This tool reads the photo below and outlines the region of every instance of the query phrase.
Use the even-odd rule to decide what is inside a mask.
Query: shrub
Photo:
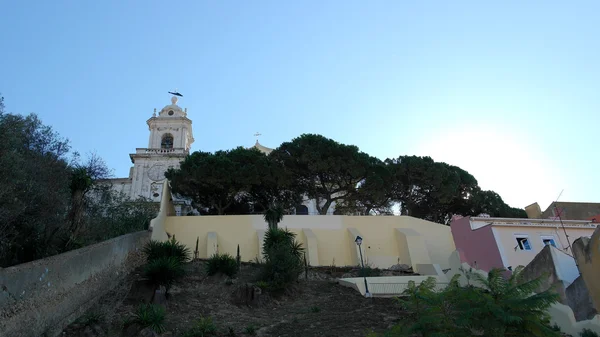
[[[377,268],[373,268],[370,266],[365,266],[364,268],[360,268],[358,272],[358,277],[369,277],[380,276],[381,274],[381,270]]]
[[[310,308],[310,312],[315,313],[319,313],[321,310],[318,306],[314,306]]]
[[[189,260],[190,252],[189,248],[182,244],[176,241],[174,237],[172,239],[162,242],[152,240],[146,244],[144,248],[144,252],[147,257],[147,261],[150,262],[159,258],[164,257],[173,257],[177,259],[180,263],[184,263]]]
[[[257,330],[257,329],[254,325],[250,324],[244,329],[244,333],[250,335],[255,335]]]
[[[210,257],[206,266],[206,273],[210,276],[221,273],[230,277],[234,277],[238,271],[237,263],[236,259],[229,254],[218,254],[218,253]]]
[[[584,328],[582,331],[582,332],[579,333],[580,337],[598,337],[599,335],[595,332],[589,329]]]
[[[161,257],[150,261],[145,267],[145,275],[153,285],[157,288],[161,286],[165,286],[165,295],[167,295],[169,290],[173,284],[175,282],[184,276],[185,272],[179,258],[172,256],[167,257]]]
[[[133,316],[132,323],[136,323],[144,328],[148,327],[157,333],[162,333],[164,330],[164,326],[163,324],[165,319],[166,313],[165,309],[162,306],[153,304],[140,304],[137,309]]]
[[[203,337],[213,335],[215,335],[217,330],[215,325],[211,317],[201,317],[195,324],[191,329],[184,333],[183,337]]]
[[[561,336],[549,324],[547,309],[559,299],[557,294],[546,291],[532,295],[540,283],[540,279],[524,282],[521,277],[522,267],[518,267],[509,280],[502,277],[503,270],[495,269],[489,272],[487,278],[475,273],[468,272],[470,277],[477,280],[484,287],[460,286],[457,275],[453,278],[447,287],[440,291],[436,291],[435,278],[430,278],[417,286],[412,280],[404,293],[405,297],[398,299],[407,314],[401,317],[404,324],[402,328],[407,335],[426,336],[470,336],[476,331],[478,335],[491,336]]]
[[[285,229],[271,228],[266,232],[263,245],[263,250],[265,258],[261,277],[262,281],[269,283],[271,289],[276,290],[284,289],[289,284],[297,280],[303,269],[302,258],[303,249],[300,243],[295,240],[295,234]]]

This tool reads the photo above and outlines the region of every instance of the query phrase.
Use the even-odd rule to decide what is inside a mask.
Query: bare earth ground
[[[391,326],[402,314],[394,299],[381,298],[367,299],[363,297],[356,291],[336,284],[333,277],[338,277],[349,270],[333,272],[322,269],[309,271],[308,281],[303,274],[299,283],[286,294],[277,296],[261,296],[265,302],[256,307],[240,306],[233,304],[232,293],[241,285],[255,281],[258,268],[254,265],[244,265],[240,274],[231,284],[222,276],[207,277],[204,272],[204,262],[192,262],[187,265],[188,273],[185,278],[171,289],[171,294],[166,305],[167,313],[165,325],[167,332],[161,336],[178,336],[191,327],[198,318],[211,316],[218,329],[218,336],[226,336],[230,328],[234,331],[236,336],[251,336],[244,333],[248,326],[256,327],[256,336],[364,336],[371,331],[382,332]],[[105,296],[79,320],[64,330],[63,336],[141,336],[136,332],[123,331],[123,320],[130,316],[138,304],[149,299],[152,293],[142,288],[136,280],[141,279],[141,270],[136,270],[120,286]]]

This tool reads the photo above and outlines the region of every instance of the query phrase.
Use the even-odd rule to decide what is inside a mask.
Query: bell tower
[[[146,122],[150,131],[147,148],[136,148],[136,152],[129,155],[133,165],[130,175],[131,183],[130,197],[134,199],[140,197],[148,198],[157,202],[161,200],[162,187],[166,180],[164,173],[170,168],[177,168],[189,153],[194,140],[192,130],[192,121],[187,118],[187,109],[183,109],[177,105],[178,97],[173,95],[170,104],[161,109],[157,116],[155,108],[153,115]]]

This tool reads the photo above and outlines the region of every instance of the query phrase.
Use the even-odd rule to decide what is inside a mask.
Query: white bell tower
[[[130,176],[132,180],[131,185],[130,197],[134,199],[141,196],[158,202],[161,198],[162,187],[166,179],[164,175],[167,169],[179,167],[181,161],[189,154],[191,145],[194,141],[192,130],[192,121],[187,118],[187,109],[183,110],[177,105],[178,97],[172,96],[170,105],[165,106],[157,115],[155,110],[151,118],[146,121],[150,132],[147,148],[136,148],[136,152],[129,157],[134,165]]]

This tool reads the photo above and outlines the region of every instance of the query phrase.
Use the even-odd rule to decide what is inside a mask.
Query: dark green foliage
[[[217,329],[211,317],[202,317],[197,321],[196,321],[193,327],[189,330],[184,333],[183,337],[202,337],[216,335]]]
[[[265,211],[264,215],[264,219],[267,223],[270,229],[271,228],[277,228],[277,224],[283,220],[284,214],[284,209],[278,206],[276,207],[269,208]]]
[[[380,276],[381,274],[381,270],[377,268],[373,268],[369,266],[365,266],[364,268],[360,268],[358,272],[358,277],[371,277]]]
[[[598,337],[599,335],[595,332],[589,329],[583,329],[581,333],[580,331],[580,337]]]
[[[109,176],[109,171],[103,161],[93,153],[85,162],[81,162],[78,153],[70,153],[70,143],[46,125],[34,114],[25,116],[5,113],[3,104],[0,108],[0,130],[3,140],[0,144],[0,183],[2,187],[0,194],[0,267],[5,267],[45,257],[135,231],[142,230],[156,214],[156,210],[151,211],[148,203],[124,204],[130,200],[118,196],[106,186],[102,187],[98,181]],[[99,198],[92,198],[90,191],[99,191]],[[111,201],[106,204],[102,203],[105,198]]]
[[[314,313],[318,313],[322,310],[319,307],[315,306],[314,306],[310,308],[310,312]]]
[[[248,325],[244,330],[244,333],[250,335],[254,336],[255,335],[257,330],[256,326],[252,325]]]
[[[295,240],[295,234],[285,229],[271,228],[266,232],[263,244],[263,250],[265,258],[262,272],[261,279],[269,284],[269,288],[273,290],[280,290],[284,289],[291,283],[296,281],[303,270],[302,259],[303,249],[300,243]]]
[[[454,277],[446,288],[440,291],[436,291],[435,279],[431,278],[418,285],[411,281],[404,294],[399,300],[407,314],[401,317],[402,322],[394,336],[468,336],[472,335],[499,336],[561,336],[550,327],[547,309],[558,300],[558,295],[547,291],[536,294],[532,293],[540,285],[540,280],[522,282],[520,275],[521,268],[517,268],[509,280],[502,278],[502,269],[491,270],[486,279],[477,274],[468,275],[473,279],[481,283],[483,288],[472,286],[459,286],[458,277]]]
[[[475,215],[486,213],[498,217],[526,217],[524,210],[512,208],[504,203],[498,195],[491,191],[482,191],[478,185],[477,181],[472,175],[458,167],[435,161],[429,157],[407,156],[401,156],[395,159],[389,159],[385,161],[393,177],[392,194],[395,201],[401,202],[401,214],[408,215],[440,223],[449,223],[452,214]]]
[[[189,248],[184,245],[180,243],[173,237],[169,240],[162,242],[152,240],[147,243],[144,248],[144,252],[146,255],[148,263],[159,258],[168,257],[172,257],[176,259],[180,264],[188,261],[190,256],[190,252]]]
[[[0,268],[37,259],[60,252],[58,239],[65,231],[65,218],[69,205],[70,194],[69,185],[68,153],[70,148],[67,140],[60,137],[51,127],[44,125],[35,114],[25,116],[2,113],[0,117],[0,132],[3,140],[0,144],[0,183],[3,187],[0,191]]]
[[[233,328],[232,327],[228,327],[227,333],[226,336],[231,337],[235,337],[236,335],[236,334]]]
[[[144,328],[148,327],[157,333],[161,333],[164,332],[164,324],[166,313],[165,309],[162,306],[153,304],[140,304],[137,309],[132,318],[131,323],[136,323]]]
[[[275,160],[282,163],[287,170],[292,173],[300,190],[310,198],[316,200],[317,209],[320,214],[326,214],[333,203],[346,198],[351,198],[356,191],[357,184],[366,179],[373,165],[377,160],[362,152],[356,146],[343,144],[322,136],[313,134],[304,134],[288,142],[283,143],[269,155]]]
[[[145,275],[151,284],[152,284],[157,288],[161,286],[165,286],[165,295],[167,295],[169,290],[173,284],[185,275],[185,271],[182,265],[181,260],[174,256],[162,256],[148,262],[144,269]]]
[[[206,265],[206,271],[209,276],[215,275],[219,273],[226,275],[230,277],[235,277],[238,271],[238,265],[236,259],[229,254],[219,254],[217,253],[209,258]]]

